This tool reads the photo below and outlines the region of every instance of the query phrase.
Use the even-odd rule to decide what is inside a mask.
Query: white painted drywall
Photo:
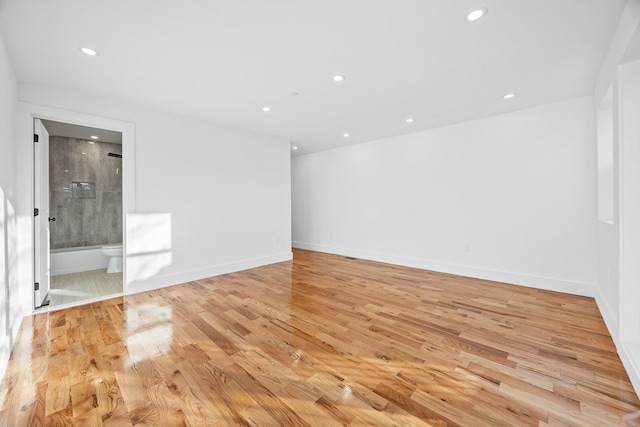
[[[614,213],[614,146],[613,142],[614,136],[612,94],[612,87],[611,87],[604,99],[598,107],[597,112],[597,164],[598,170],[597,174],[598,182],[597,196],[598,202],[598,219],[608,223],[613,223]]]
[[[2,35],[0,33],[0,378],[3,377],[15,334],[20,324],[20,318],[13,306],[15,299],[18,295],[18,286],[19,282],[13,267],[17,257],[17,229],[15,213],[16,198],[14,144],[14,128],[18,86],[14,71],[6,49]]]
[[[621,165],[628,164],[632,173],[638,164],[633,165],[634,159],[626,158],[622,135],[623,131],[623,115],[620,109],[621,92],[620,77],[620,66],[630,43],[638,34],[640,23],[640,0],[629,0],[626,5],[616,32],[602,66],[595,85],[594,96],[597,101],[604,99],[608,88],[612,86],[614,173],[614,191],[613,224],[599,221],[597,225],[598,277],[598,285],[596,289],[596,300],[622,361],[637,392],[640,393],[640,353],[638,344],[623,340],[623,331],[635,330],[638,326],[633,310],[626,310],[628,317],[623,313],[625,304],[637,304],[636,300],[627,300],[637,286],[637,281],[628,275],[635,269],[638,254],[625,250],[624,238],[627,234],[624,221],[636,221],[631,227],[636,229],[639,219],[623,215],[624,203],[623,193],[639,183],[630,183]],[[626,265],[630,271],[624,271]],[[634,193],[628,195],[634,198]]]
[[[128,214],[126,236],[128,273],[126,292],[133,293],[223,273],[290,259],[290,146],[288,141],[276,138],[238,130],[128,104],[45,86],[19,85],[19,101],[135,123],[135,211]],[[21,186],[28,186],[29,178],[25,174],[20,181]],[[156,236],[163,236],[161,247]]]
[[[621,16],[620,21],[603,62],[594,86],[594,96],[597,101],[602,100],[612,83],[617,83],[618,67],[634,35],[640,20],[640,0],[628,0]],[[614,94],[617,89],[614,85]]]
[[[621,65],[619,73],[619,88],[621,127],[620,131],[621,153],[621,176],[623,180],[623,185],[621,189],[621,252],[624,256],[621,269],[622,283],[620,290],[620,329],[622,341],[633,343],[640,347],[640,279],[640,129],[640,59]],[[640,354],[636,354],[636,362],[640,369]]]
[[[596,278],[596,173],[595,109],[592,97],[585,97],[540,107],[441,128],[295,157],[292,162],[293,246],[335,253],[585,295],[593,295]]]

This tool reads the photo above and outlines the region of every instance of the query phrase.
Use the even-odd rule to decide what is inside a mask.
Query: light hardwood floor
[[[122,293],[123,289],[123,273],[106,273],[106,269],[95,270],[61,275],[51,276],[51,285],[48,297],[50,301],[50,307],[54,308],[61,305],[65,305],[96,298]]]
[[[310,426],[622,426],[622,416],[640,410],[640,403],[630,384],[593,299],[305,251],[296,250],[292,261],[57,311],[26,317],[0,390],[0,426],[58,425],[177,426]]]

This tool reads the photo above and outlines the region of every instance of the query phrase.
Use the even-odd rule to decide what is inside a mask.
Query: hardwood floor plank
[[[295,249],[293,261],[186,283],[181,285],[30,316],[24,320],[0,390],[0,425],[15,426],[54,425],[123,426],[450,426],[494,427],[499,426],[623,426],[623,416],[640,410],[640,402],[628,379],[594,299]]]

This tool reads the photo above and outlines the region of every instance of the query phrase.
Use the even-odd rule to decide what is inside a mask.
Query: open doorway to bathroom
[[[36,181],[36,186],[40,185],[41,206],[48,206],[37,221],[42,225],[36,233],[42,239],[40,259],[41,268],[49,270],[49,281],[42,291],[49,291],[39,296],[36,288],[36,306],[43,308],[59,308],[123,293],[123,212],[122,133],[114,131],[42,119],[41,123],[48,135],[47,141],[40,139],[39,144],[48,143],[48,150],[36,149],[40,155],[38,171],[44,176]],[[46,276],[46,272],[40,272],[40,277]]]

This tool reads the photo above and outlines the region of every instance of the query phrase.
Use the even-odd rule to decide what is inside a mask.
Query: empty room
[[[0,0],[0,287],[0,426],[505,426],[572,427],[640,426],[640,0],[330,0],[326,1]]]

